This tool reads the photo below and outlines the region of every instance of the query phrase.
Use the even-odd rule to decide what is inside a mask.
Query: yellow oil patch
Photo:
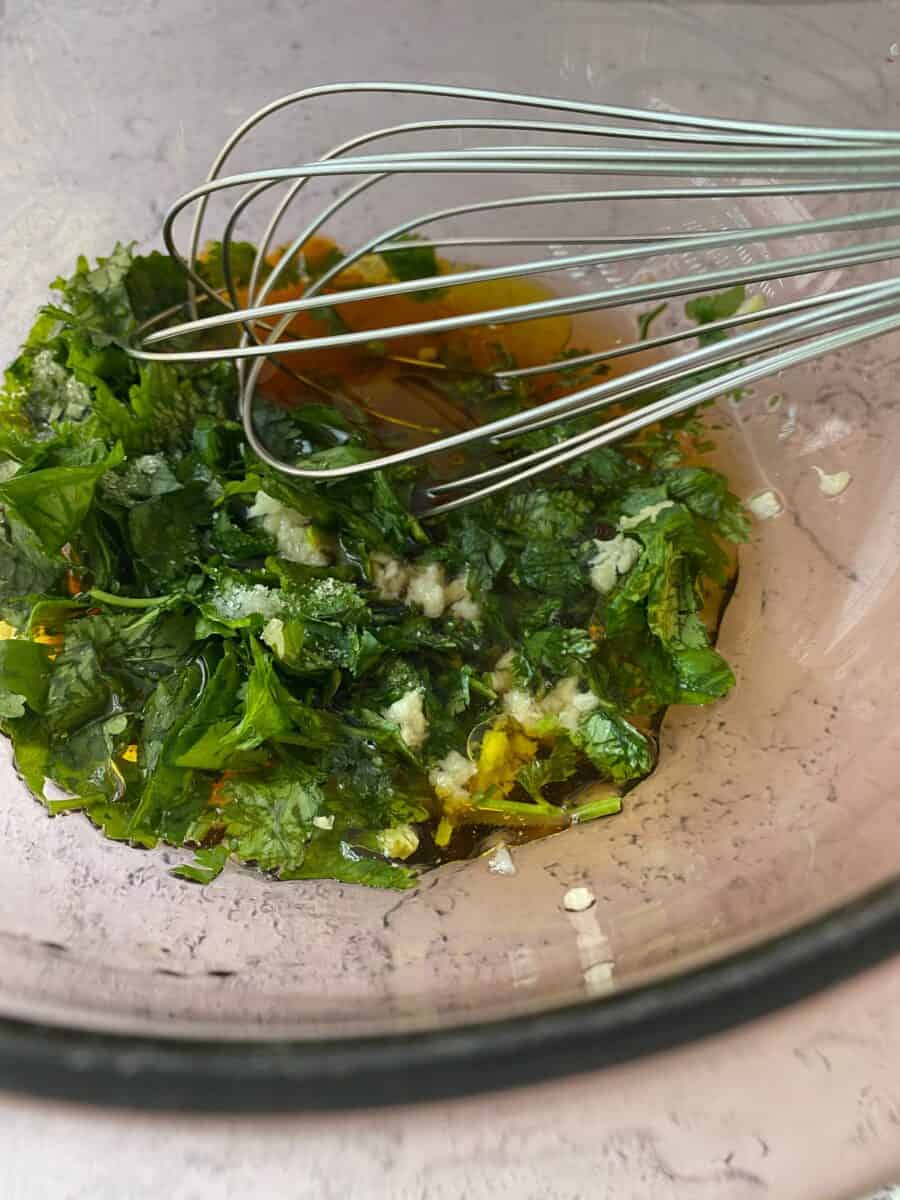
[[[475,793],[483,793],[493,786],[506,795],[511,791],[515,783],[517,774],[521,767],[535,756],[539,744],[521,732],[498,728],[487,731],[483,739],[478,762],[478,771],[471,790]]]

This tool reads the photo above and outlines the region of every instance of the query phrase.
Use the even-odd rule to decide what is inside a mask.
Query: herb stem
[[[561,809],[547,803],[542,804],[503,800],[492,804],[488,802],[474,806],[463,815],[464,821],[488,824],[512,824],[565,827],[569,822],[569,815]]]
[[[137,598],[124,597],[109,593],[97,588],[93,588],[87,593],[91,598],[109,606],[133,609],[146,609],[163,604],[175,598],[174,593],[157,597]]]
[[[573,823],[582,823],[605,816],[616,814],[621,811],[622,805],[620,796],[613,794],[585,803],[569,811]]]

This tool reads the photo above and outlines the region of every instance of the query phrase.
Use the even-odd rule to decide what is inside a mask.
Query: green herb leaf
[[[61,292],[66,309],[63,314],[89,333],[94,343],[101,347],[113,342],[125,342],[132,332],[135,322],[127,287],[127,279],[132,266],[132,255],[130,246],[118,244],[108,258],[97,258],[97,267],[91,268],[85,256],[79,258],[75,275],[69,279],[59,278],[53,284],[54,289]]]
[[[578,758],[578,751],[570,739],[561,735],[556,738],[550,754],[533,760],[521,768],[516,777],[518,781],[536,801],[543,801],[542,789],[549,784],[565,781],[576,773]]]
[[[587,573],[584,566],[584,555],[579,547],[559,541],[536,539],[527,543],[522,552],[515,574],[522,585],[549,596],[564,598],[579,590],[584,590],[587,583]]]
[[[73,632],[62,651],[53,662],[46,703],[48,726],[54,735],[70,733],[91,720],[107,713],[116,690],[115,681],[105,674],[95,648],[78,632]]]
[[[279,872],[298,868],[302,865],[312,828],[312,820],[322,809],[323,795],[315,776],[296,764],[271,771],[264,776],[233,777],[226,780],[217,793],[220,806],[213,819],[213,827],[218,829],[231,854],[242,861],[254,863],[262,869]],[[194,840],[195,834],[192,830],[187,839]],[[200,828],[205,832],[206,818]]]
[[[735,682],[732,670],[718,652],[708,647],[696,648],[680,647],[672,651],[672,659],[679,687],[678,702],[690,704],[707,704],[728,694]]]
[[[594,653],[594,643],[588,632],[582,629],[552,626],[537,631],[528,635],[514,661],[514,670],[518,679],[527,686],[534,688],[538,684],[546,680],[555,680],[570,673],[577,664],[586,662]]]
[[[179,265],[167,255],[155,251],[146,256],[134,256],[124,276],[124,282],[132,315],[139,323],[185,302],[187,290],[186,276]]]
[[[572,736],[573,742],[587,754],[593,764],[602,775],[620,784],[640,778],[649,773],[654,764],[655,756],[652,745],[648,739],[626,720],[614,712],[598,709],[587,717]]]
[[[205,885],[210,883],[220,875],[226,864],[231,853],[229,845],[223,842],[214,847],[198,849],[192,862],[175,868],[170,872],[173,876]]]
[[[90,466],[51,467],[18,474],[0,486],[0,502],[11,505],[19,518],[30,526],[49,555],[56,552],[73,537],[85,520],[93,502],[95,489],[101,477],[124,460],[123,448],[118,444],[99,462]]]
[[[49,688],[51,657],[49,648],[45,645],[23,640],[0,640],[0,695],[7,697],[17,697],[35,713],[45,713]],[[24,708],[17,712],[10,712],[7,699],[5,717],[23,716]]]
[[[725,319],[734,315],[746,299],[746,291],[744,285],[737,285],[724,291],[696,297],[685,304],[685,314],[699,325]]]
[[[727,482],[723,476],[709,469],[693,467],[672,470],[666,474],[666,488],[669,496],[685,505],[692,513],[713,523],[721,537],[734,542],[746,541],[750,531],[750,519],[740,502],[729,490]]]
[[[109,837],[141,845],[195,846],[196,858],[173,871],[180,878],[208,884],[232,858],[288,879],[327,878],[373,886],[411,888],[419,870],[390,860],[403,854],[425,861],[459,824],[551,830],[616,811],[620,798],[605,794],[572,807],[561,799],[567,783],[599,773],[611,785],[629,785],[652,769],[656,749],[647,733],[668,703],[710,703],[731,689],[733,673],[712,645],[706,617],[734,571],[723,544],[747,538],[747,517],[720,474],[685,458],[702,451],[705,434],[695,415],[669,419],[626,446],[597,448],[528,486],[505,491],[423,529],[413,508],[428,477],[421,462],[363,475],[322,480],[286,478],[253,455],[237,416],[237,374],[231,361],[138,363],[128,351],[140,323],[168,311],[176,322],[188,290],[180,265],[162,253],[138,256],[121,244],[93,266],[81,258],[72,277],[55,283],[61,299],[41,312],[0,390],[0,614],[22,636],[0,640],[0,729],[13,740],[17,769],[51,813],[80,809]],[[534,759],[509,761],[509,778],[454,806],[431,785],[435,770],[510,721],[500,693],[510,684],[538,696],[572,676],[602,701],[571,731],[549,717]],[[330,467],[364,462],[373,454],[363,405],[338,411],[351,394],[335,385],[336,404],[261,398],[256,414],[260,436],[282,457]],[[454,423],[511,415],[547,398],[547,380],[520,379],[504,388],[447,346],[430,382]],[[451,581],[463,576],[480,609],[478,622],[424,615],[408,592],[418,567],[437,562]],[[311,525],[321,564],[288,562],[285,541],[248,513],[262,491]],[[593,428],[593,416],[585,414],[484,449],[491,467]],[[639,557],[603,592],[590,577],[597,544],[621,532],[640,548]],[[383,255],[394,279],[439,279],[443,268],[432,248],[412,239]],[[428,736],[414,752],[386,712],[410,690],[421,694]],[[744,300],[740,288],[690,301],[686,311],[701,324],[732,314]],[[374,587],[374,554],[399,559],[396,597]],[[230,265],[235,286],[246,287],[256,249],[235,242]],[[572,363],[551,387],[585,385],[608,365]],[[198,270],[216,290],[225,286],[221,246],[212,244]],[[309,246],[304,269],[309,278],[338,259]],[[50,802],[42,795],[46,776],[70,794]],[[330,328],[345,328],[335,308],[319,316]],[[496,365],[516,365],[498,343]],[[205,335],[177,345],[217,345]],[[645,336],[658,309],[641,316]],[[298,282],[296,260],[282,281]]]
[[[403,240],[409,242],[404,248],[381,252],[381,258],[385,261],[396,280],[403,281],[434,277],[441,274],[433,246],[417,244],[412,236],[408,235]],[[420,299],[431,299],[443,295],[447,289],[437,287],[413,294]]]

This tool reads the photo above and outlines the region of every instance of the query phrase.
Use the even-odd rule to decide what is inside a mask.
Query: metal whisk
[[[189,321],[159,326],[174,313],[160,314],[140,330],[132,353],[145,361],[237,359],[241,416],[249,443],[264,461],[290,476],[323,480],[353,475],[490,440],[495,445],[532,429],[638,399],[665,384],[663,396],[541,449],[430,488],[424,514],[436,516],[552,469],[593,449],[633,435],[647,426],[789,367],[890,331],[900,325],[900,277],[879,280],[736,314],[701,327],[706,334],[749,325],[759,326],[571,392],[533,408],[367,461],[332,468],[279,460],[261,441],[252,419],[260,371],[267,358],[454,331],[659,301],[730,287],[890,261],[900,254],[900,238],[862,241],[758,261],[716,265],[722,249],[828,234],[851,235],[900,222],[900,207],[876,207],[877,194],[900,189],[900,132],[775,125],[575,102],[544,97],[409,83],[345,83],[307,89],[272,102],[245,121],[224,144],[204,183],[179,198],[164,219],[165,245],[190,279]],[[228,175],[221,173],[235,148],[271,114],[340,93],[373,93],[438,98],[525,110],[525,119],[494,116],[410,121],[360,133],[311,162]],[[590,184],[594,176],[604,176],[604,190],[551,190],[483,199],[427,211],[363,240],[310,284],[301,297],[278,303],[265,303],[309,240],[334,216],[389,179],[461,175],[474,185],[498,176],[541,176]],[[666,279],[640,279],[567,295],[381,328],[334,332],[298,340],[284,335],[297,314],[444,288],[566,271],[613,270],[650,259],[654,270],[673,254],[699,266]],[[639,214],[645,201],[666,201],[677,214],[699,199],[866,196],[861,212],[750,228],[686,229],[677,217],[660,232],[602,233],[603,204],[627,203]],[[522,261],[328,293],[327,285],[366,255],[407,248],[412,234],[417,246],[475,248],[489,257],[492,250],[518,248]],[[584,205],[602,231],[590,235],[428,237],[427,226],[459,218],[573,204]],[[221,233],[224,294],[211,288],[196,268],[207,201],[230,189],[243,189]],[[284,187],[259,241],[243,305],[235,283],[232,257],[238,220],[267,194]],[[310,181],[322,177],[348,186],[307,220],[264,279],[277,230]],[[497,383],[627,355],[697,337],[697,329],[676,331],[574,358],[496,371]],[[211,349],[161,348],[172,339],[226,327],[240,326],[240,343]],[[455,145],[383,154],[371,144],[408,134],[451,137]],[[197,205],[187,254],[179,253],[172,227],[180,212]],[[467,134],[503,135],[499,145],[459,145]],[[515,139],[536,134],[552,143],[520,145]],[[202,317],[199,305],[215,298],[218,312]],[[583,120],[545,119],[553,115],[576,115]],[[709,369],[731,365],[709,379]]]

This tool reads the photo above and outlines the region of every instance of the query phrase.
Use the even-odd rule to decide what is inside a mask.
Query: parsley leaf
[[[187,841],[199,841],[208,836],[215,829],[233,856],[244,862],[252,862],[264,870],[282,872],[296,870],[302,865],[312,828],[312,820],[321,810],[324,798],[315,774],[294,763],[260,775],[227,778],[216,793],[217,807],[213,814],[203,816],[188,832]]]
[[[48,696],[51,658],[49,648],[45,645],[23,640],[0,640],[0,696],[5,697],[4,703],[7,710],[2,716],[23,716],[25,703],[33,713],[45,713]],[[18,712],[9,712],[10,697],[17,697],[22,706]]]
[[[572,740],[560,734],[556,739],[551,752],[546,756],[532,760],[519,769],[516,778],[534,800],[543,801],[542,789],[552,783],[564,782],[576,773],[578,762],[578,751]]]
[[[405,281],[438,276],[441,272],[433,247],[419,244],[410,234],[401,239],[408,244],[401,248],[381,252],[380,256],[388,266],[395,279],[399,281]],[[445,293],[446,289],[437,287],[413,294],[421,300],[437,298]]]
[[[550,626],[528,634],[514,660],[513,669],[518,680],[532,689],[546,680],[554,680],[570,673],[577,665],[590,659],[594,652],[594,643],[588,631],[574,627]]]
[[[116,445],[100,462],[89,466],[54,466],[18,474],[0,486],[0,502],[10,505],[21,520],[28,524],[37,536],[47,553],[58,551],[78,530],[85,520],[92,505],[97,484],[105,473],[123,461],[124,453],[120,445]]]
[[[601,774],[620,784],[640,778],[649,773],[655,762],[655,752],[650,740],[626,720],[613,711],[598,709],[587,717],[572,736],[573,743],[584,751]]]
[[[565,542],[545,539],[536,539],[527,543],[522,552],[514,574],[515,578],[524,586],[549,596],[562,598],[585,588],[584,554],[580,546]]]
[[[706,623],[734,568],[723,544],[747,538],[747,517],[722,475],[685,458],[686,437],[702,442],[702,428],[693,416],[666,422],[627,445],[597,449],[530,484],[500,493],[424,529],[413,502],[430,480],[421,463],[333,480],[288,479],[255,457],[238,422],[238,377],[231,361],[138,363],[127,351],[140,325],[153,317],[177,321],[188,290],[177,262],[120,245],[94,265],[81,258],[72,277],[55,282],[60,299],[40,313],[0,392],[0,614],[11,624],[0,644],[0,727],[13,741],[18,771],[51,812],[79,809],[109,837],[142,846],[192,846],[196,857],[173,871],[179,878],[208,884],[234,859],[285,879],[327,878],[378,887],[411,888],[422,865],[474,843],[484,826],[543,831],[616,811],[620,798],[606,794],[573,810],[561,800],[567,784],[595,773],[619,789],[647,775],[656,761],[651,729],[668,703],[705,704],[726,694],[735,680]],[[257,413],[260,434],[280,455],[332,466],[366,462],[368,415],[357,405],[348,420],[330,403],[297,403],[276,389]],[[608,369],[604,363],[565,367],[560,377],[502,387],[447,342],[430,385],[455,421],[511,414]],[[437,278],[445,268],[431,247],[411,239],[362,266],[401,279]],[[485,448],[492,466],[593,427],[585,415]],[[321,238],[298,255],[282,282],[300,286],[340,253]],[[737,311],[743,289],[690,301],[687,313],[702,325]],[[629,544],[612,577],[593,578],[598,545],[617,538]],[[256,249],[235,242],[231,265],[235,284],[245,287]],[[224,286],[221,246],[211,244],[199,269],[212,287]],[[412,692],[425,734],[387,714]],[[69,791],[68,799],[45,800],[44,777]],[[478,617],[456,616],[462,583]],[[497,365],[515,365],[502,344],[488,349]],[[323,311],[325,323],[342,325],[336,311]],[[393,369],[372,353],[372,371]],[[644,335],[657,311],[643,314]]]
[[[744,302],[746,297],[746,291],[744,285],[736,285],[731,288],[721,292],[696,297],[685,304],[685,314],[692,320],[701,325],[724,319],[733,316]],[[700,342],[704,344],[723,339],[727,336],[722,330],[701,335]]]

